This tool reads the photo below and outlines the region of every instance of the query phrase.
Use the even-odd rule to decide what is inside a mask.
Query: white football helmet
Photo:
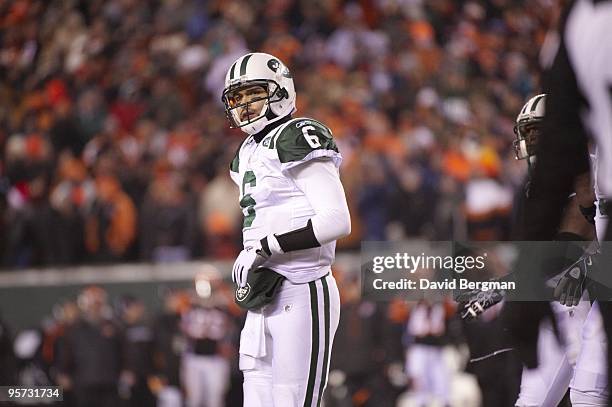
[[[538,137],[541,132],[541,123],[544,118],[545,110],[545,104],[546,94],[539,94],[528,100],[521,110],[516,119],[516,123],[514,127],[514,131],[516,138],[513,143],[514,150],[516,159],[529,159],[528,163],[532,165],[535,161],[535,155]]]
[[[254,134],[262,130],[265,126],[278,120],[296,111],[296,94],[293,79],[289,69],[277,58],[267,53],[251,53],[241,57],[232,64],[225,77],[225,86],[222,97],[226,113],[232,128],[240,128],[248,134]],[[258,116],[241,121],[237,109],[259,100],[251,100],[246,103],[236,103],[232,95],[238,91],[254,85],[262,86],[267,92],[264,105]]]

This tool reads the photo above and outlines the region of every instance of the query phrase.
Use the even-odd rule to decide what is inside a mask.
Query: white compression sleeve
[[[311,220],[314,233],[317,240],[320,244],[325,244],[350,234],[351,229],[350,216],[343,186],[341,184],[338,170],[331,160],[322,157],[288,170],[289,174],[299,188],[305,195],[315,212]]]

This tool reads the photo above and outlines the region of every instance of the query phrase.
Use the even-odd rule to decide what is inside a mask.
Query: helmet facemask
[[[516,138],[513,143],[514,152],[517,160],[529,159],[528,163],[532,165],[535,161],[536,151],[538,140],[541,134],[541,119],[530,119],[532,120],[521,121],[514,126],[514,131]]]
[[[269,54],[256,52],[247,54],[239,58],[231,65],[226,74],[222,99],[231,128],[239,128],[244,132],[251,135],[261,132],[267,126],[280,120],[292,114],[296,109],[296,93],[291,73],[279,59]],[[260,92],[255,97],[247,95],[246,90],[256,86],[260,87]],[[245,108],[248,113],[249,107],[252,115],[245,115]]]
[[[539,138],[542,132],[542,124],[545,114],[546,94],[539,94],[530,98],[525,104],[517,116],[516,123],[514,130],[516,137],[513,143],[516,160],[527,160],[528,168],[531,172],[531,170],[536,161],[536,151],[538,147]]]
[[[264,118],[271,119],[270,115],[275,116],[270,107],[271,104],[281,101],[285,97],[277,82],[270,80],[254,80],[242,83],[238,83],[227,88],[223,93],[222,98],[225,108],[226,115],[232,128],[241,128],[251,124]],[[259,112],[251,110],[252,104],[264,101]]]

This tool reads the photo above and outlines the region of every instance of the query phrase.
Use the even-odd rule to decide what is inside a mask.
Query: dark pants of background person
[[[75,388],[75,394],[78,407],[117,407],[119,403],[119,399],[116,385],[110,385],[108,386],[88,386]]]

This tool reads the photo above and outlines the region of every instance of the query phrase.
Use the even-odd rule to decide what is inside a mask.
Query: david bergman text
[[[372,282],[375,290],[414,290],[418,289],[423,290],[453,290],[457,289],[466,290],[473,290],[478,289],[483,291],[494,290],[514,290],[516,287],[516,283],[511,281],[486,281],[482,282],[472,281],[465,279],[460,279],[450,280],[446,279],[442,281],[433,281],[421,278],[417,281],[404,278],[397,281],[386,281],[382,279],[376,279]]]

